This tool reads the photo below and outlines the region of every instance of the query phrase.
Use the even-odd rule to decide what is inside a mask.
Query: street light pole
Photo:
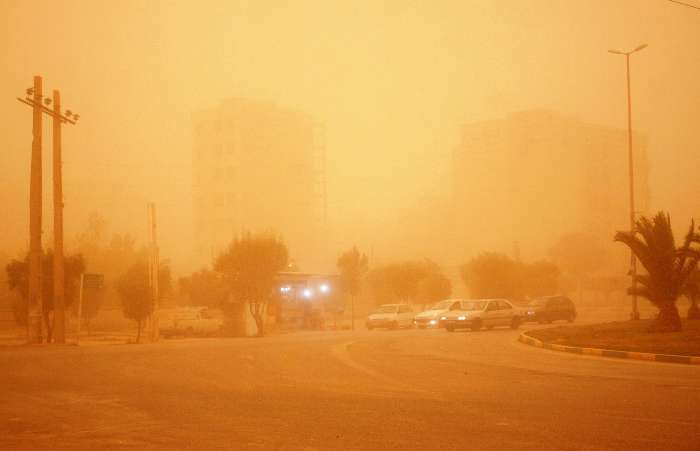
[[[630,230],[634,233],[635,225],[635,207],[634,184],[634,162],[632,138],[631,88],[630,65],[630,55],[646,48],[648,44],[643,44],[631,51],[625,52],[617,50],[609,50],[610,53],[624,55],[626,60],[627,99],[628,139],[628,154],[629,176],[629,195],[630,209],[629,213],[630,225]],[[633,252],[631,252],[630,273],[632,280],[632,300],[633,302],[631,316],[631,320],[639,320],[640,318],[638,307],[638,302],[636,292],[637,275],[636,264],[636,258]]]

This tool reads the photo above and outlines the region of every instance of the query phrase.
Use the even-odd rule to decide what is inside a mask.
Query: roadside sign
[[[84,288],[101,289],[104,285],[104,274],[87,274],[87,273],[83,275],[83,280]]]

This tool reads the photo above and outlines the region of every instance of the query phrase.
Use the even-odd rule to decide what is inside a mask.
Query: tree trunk
[[[682,326],[678,310],[675,302],[669,302],[660,309],[659,314],[655,321],[652,324],[649,329],[650,332],[676,332],[681,330]]]
[[[51,343],[52,341],[52,323],[49,315],[49,311],[45,310],[43,312],[44,321],[46,329],[46,343]]]
[[[264,322],[262,316],[258,314],[254,316],[254,317],[256,324],[257,332],[257,336],[259,337],[263,337],[264,335]]]
[[[355,294],[351,295],[351,330],[355,331],[355,325],[354,321],[355,317],[355,312],[354,308],[355,304]]]
[[[689,299],[691,304],[688,310],[687,318],[690,320],[696,320],[700,319],[700,308],[698,308],[697,302],[697,298],[693,296]]]
[[[141,320],[137,320],[137,332],[136,343],[140,343],[141,330],[142,326],[142,322]]]
[[[264,336],[264,321],[263,315],[265,310],[264,308],[265,304],[260,302],[249,302],[249,308],[250,312],[254,319],[256,324],[257,333],[256,336],[260,337]]]

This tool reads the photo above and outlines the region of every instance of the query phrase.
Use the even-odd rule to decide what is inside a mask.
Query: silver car
[[[505,299],[486,299],[480,300],[462,301],[460,309],[451,311],[441,317],[440,324],[451,332],[457,329],[468,328],[474,331],[478,331],[483,327],[490,329],[496,326],[508,326],[516,330],[520,325],[522,320],[521,311]]]
[[[366,325],[368,330],[371,330],[375,328],[383,328],[394,329],[402,327],[412,327],[414,314],[412,308],[407,304],[386,304],[380,306],[377,310],[369,315],[366,320]]]
[[[441,317],[451,310],[458,309],[462,300],[458,299],[447,299],[439,302],[433,305],[426,310],[416,315],[414,319],[414,324],[419,328],[435,328],[439,327],[439,322]]]

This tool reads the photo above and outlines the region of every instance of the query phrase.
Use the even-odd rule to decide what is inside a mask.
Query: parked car
[[[527,307],[527,312],[525,316],[525,321],[544,323],[549,323],[556,320],[566,320],[572,323],[576,318],[577,314],[575,305],[567,296],[548,296],[535,299],[530,302]]]
[[[461,300],[459,299],[447,299],[439,302],[433,305],[426,310],[418,314],[414,318],[414,324],[419,328],[435,328],[439,327],[440,317],[452,310],[459,308]]]
[[[369,315],[366,320],[366,325],[368,330],[371,330],[375,328],[382,328],[395,329],[401,327],[412,327],[414,314],[412,308],[407,304],[386,304],[380,306],[377,310]]]
[[[522,314],[521,310],[515,307],[508,301],[504,299],[488,299],[482,300],[461,301],[459,309],[450,311],[441,317],[440,324],[451,332],[457,329],[465,328],[469,328],[474,331],[478,331],[483,327],[490,329],[496,326],[509,326],[515,330],[520,326],[522,319]]]
[[[216,334],[220,329],[223,324],[223,316],[217,314],[206,307],[181,307],[172,309],[161,309],[159,316],[159,329],[162,336],[167,337],[176,335],[195,336],[204,336]]]

